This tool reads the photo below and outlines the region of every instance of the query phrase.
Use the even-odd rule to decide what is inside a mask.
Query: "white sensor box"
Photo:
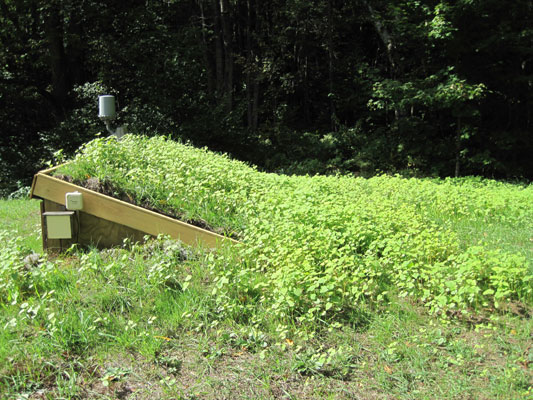
[[[44,218],[45,216],[47,231],[47,237],[50,239],[68,239],[72,238],[72,232],[71,219],[74,212],[70,211],[62,212],[47,212],[43,213]]]
[[[115,104],[115,97],[111,95],[100,95],[99,98],[99,118],[102,118],[110,120],[114,119],[116,115]]]
[[[83,200],[82,193],[75,191],[77,192],[72,192],[66,193],[65,198],[66,196],[65,201],[66,209],[69,210],[81,210],[83,207]]]

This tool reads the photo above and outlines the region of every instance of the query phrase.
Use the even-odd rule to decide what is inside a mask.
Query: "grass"
[[[492,224],[488,224],[482,219],[465,219],[454,221],[452,229],[458,234],[465,246],[474,245],[481,242],[490,247],[497,248],[509,253],[513,253],[522,254],[526,260],[533,260],[533,226],[525,224],[518,226],[515,224],[502,223]],[[533,274],[533,263],[529,263],[530,270]]]
[[[214,294],[220,299],[222,313],[249,313],[257,302],[271,307],[271,313],[285,319],[286,329],[298,315],[298,322],[316,324],[319,320],[332,322],[362,300],[378,303],[385,300],[391,291],[418,299],[433,313],[467,313],[482,307],[499,307],[502,301],[521,301],[530,304],[533,300],[532,228],[533,224],[533,186],[514,185],[475,178],[437,180],[380,176],[368,179],[339,176],[285,176],[261,173],[238,161],[158,137],[148,138],[129,135],[120,142],[110,139],[99,139],[85,145],[73,162],[58,171],[83,184],[98,184],[112,194],[171,214],[186,220],[203,221],[214,229],[237,236],[247,245],[236,251],[243,263],[234,262],[213,272],[220,276]],[[248,303],[234,301],[236,292],[247,293]],[[501,235],[511,230],[517,234],[509,237]]]
[[[0,219],[3,230],[13,231],[16,235],[24,238],[25,247],[26,246],[35,252],[42,252],[42,242],[40,232],[40,221],[39,202],[36,200],[18,199],[10,200],[0,199]]]
[[[18,268],[12,265],[11,271],[22,271],[10,287],[2,278],[2,307],[0,314],[0,388],[1,398],[186,399],[272,399],[283,398],[306,399],[421,399],[430,398],[463,399],[526,399],[531,397],[533,324],[530,315],[510,312],[481,313],[469,320],[451,320],[428,314],[423,307],[404,298],[395,298],[388,304],[375,308],[370,304],[360,304],[335,328],[321,327],[309,341],[290,335],[281,341],[272,320],[270,329],[258,330],[240,315],[220,318],[217,301],[211,294],[217,278],[207,272],[214,256],[163,238],[129,248],[82,252],[74,250],[54,260],[43,257],[38,265]],[[17,266],[26,251],[13,237],[8,240],[1,241],[2,253],[11,252]],[[268,309],[259,309],[256,316],[269,320]]]
[[[440,225],[456,233],[461,245],[465,248],[481,243],[489,247],[496,248],[508,253],[522,254],[526,260],[533,260],[533,226],[528,219],[521,220],[520,216],[528,212],[519,209],[526,206],[531,196],[530,191],[532,186],[527,187],[492,181],[483,181],[473,177],[469,184],[475,187],[461,192],[461,196],[467,195],[471,198],[464,202],[476,207],[467,212],[451,213],[449,208],[439,208],[439,203],[428,211],[431,219]],[[502,208],[506,207],[507,211],[497,213],[495,205],[487,207],[490,200],[490,196]],[[469,182],[467,178],[462,178],[457,186],[468,186]],[[518,208],[508,214],[513,204]],[[530,270],[533,274],[533,263],[529,261]]]
[[[160,139],[128,138],[120,143],[102,140],[89,144],[67,172],[80,181],[90,178],[143,204],[157,205],[185,219],[202,219],[214,227],[238,234],[247,245],[207,252],[164,238],[104,251],[71,249],[54,260],[44,256],[36,263],[23,262],[30,249],[21,233],[0,233],[0,393],[2,398],[259,399],[277,398],[448,399],[527,399],[533,397],[533,333],[531,288],[532,188],[474,179],[435,181],[382,176],[367,180],[344,177],[286,177],[260,173],[242,163]],[[26,204],[2,203],[15,216]],[[165,169],[170,162],[176,170]]]

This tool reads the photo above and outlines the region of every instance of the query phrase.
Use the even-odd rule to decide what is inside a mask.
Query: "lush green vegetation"
[[[116,125],[127,124],[130,132],[151,136],[158,132],[253,163],[257,167],[163,138],[128,137],[122,142],[100,138],[85,145],[81,154],[61,172],[124,199],[203,224],[243,242],[211,254],[164,238],[105,251],[72,249],[57,258],[40,254],[37,203],[26,200],[0,200],[0,398],[361,398],[481,398],[524,399],[532,397],[533,186],[527,184],[533,177],[533,62],[531,49],[533,6],[531,1],[367,0],[266,1],[250,0],[140,1],[0,0],[0,198],[27,191],[32,174],[50,159],[63,160],[104,129],[96,111],[97,95],[116,94],[119,116]],[[469,175],[508,179],[516,185],[481,178],[431,179]],[[264,171],[329,176],[290,176],[258,172]]]
[[[320,321],[312,325],[299,322],[295,316],[284,337],[277,328],[287,320],[273,313],[269,303],[259,303],[245,311],[221,312],[220,289],[225,270],[245,267],[241,261],[230,261],[233,255],[226,253],[215,254],[184,247],[177,242],[163,238],[121,249],[79,251],[74,249],[57,258],[40,255],[38,259],[25,259],[30,251],[20,233],[1,231],[0,241],[0,398],[76,399],[81,398],[194,399],[240,398],[244,399],[307,398],[313,399],[360,398],[409,399],[444,398],[454,399],[473,398],[525,399],[532,396],[533,358],[531,343],[533,329],[530,306],[512,302],[498,310],[480,310],[468,318],[443,319],[429,314],[412,299],[390,294],[389,300],[376,303],[361,300],[343,315],[337,328]],[[37,212],[37,203],[26,201],[0,202],[0,211],[21,214]],[[245,304],[253,294],[240,291],[242,283],[226,295]],[[303,326],[316,334],[313,339],[299,336]],[[26,219],[11,227],[24,230]]]
[[[120,142],[111,137],[87,143],[73,161],[56,172],[139,204],[149,206],[188,220],[203,221],[216,230],[237,236],[244,244],[225,247],[216,252],[190,248],[164,237],[105,251],[70,249],[66,254],[53,257],[33,253],[39,245],[37,202],[22,199],[0,201],[0,214],[4,223],[0,235],[0,395],[6,398],[200,398],[392,398],[479,398],[528,399],[533,393],[532,311],[533,187],[475,178],[447,179],[414,179],[383,175],[368,179],[345,176],[287,176],[260,172],[245,163],[161,137],[151,138],[128,135]]]
[[[0,199],[0,221],[2,221],[2,225],[1,229],[13,232],[15,236],[19,236],[23,238],[25,247],[39,253],[42,249],[40,223],[40,218],[37,201],[29,201],[26,199],[20,198],[8,200]]]
[[[500,308],[503,302],[518,301],[531,305],[533,298],[531,257],[533,232],[533,188],[477,179],[425,180],[383,176],[373,178],[286,176],[262,173],[240,162],[162,138],[128,136],[121,142],[111,139],[99,139],[85,145],[75,161],[61,170],[78,181],[96,178],[104,185],[140,204],[145,204],[192,219],[201,219],[214,227],[237,233],[244,245],[230,253],[243,261],[227,260],[228,255],[221,256],[209,267],[218,282],[213,294],[219,303],[219,315],[248,315],[254,325],[260,328],[267,322],[253,319],[254,311],[259,304],[283,321],[278,327],[282,340],[290,327],[295,327],[305,337],[314,335],[307,328],[318,323],[336,326],[358,304],[367,303],[375,305],[389,302],[391,292],[402,297],[408,296],[424,305],[431,313],[460,315],[467,318],[473,310]],[[513,230],[516,234],[509,237],[495,236],[492,232]]]
[[[215,0],[145,1],[1,0],[0,12],[0,195],[27,183],[34,171],[59,148],[70,154],[104,128],[97,116],[97,95],[106,93],[118,96],[119,124],[128,123],[130,132],[147,134],[164,133],[247,160],[265,169],[305,173],[347,171],[373,176],[378,171],[428,176],[478,175],[510,179],[532,179],[533,61],[531,52],[533,7],[530,0],[497,1],[405,0],[327,0],[303,1]]]

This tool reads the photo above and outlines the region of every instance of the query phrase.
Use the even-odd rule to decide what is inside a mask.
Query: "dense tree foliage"
[[[533,44],[533,5],[530,0],[507,2],[492,0],[357,0],[273,1],[243,0],[94,1],[90,0],[0,0],[0,190],[12,190],[18,181],[24,182],[56,150],[72,151],[104,129],[96,117],[97,94],[117,94],[122,123],[128,123],[130,132],[166,134],[226,152],[270,170],[290,172],[351,172],[366,174],[383,171],[446,176],[476,174],[505,178],[532,178]]]

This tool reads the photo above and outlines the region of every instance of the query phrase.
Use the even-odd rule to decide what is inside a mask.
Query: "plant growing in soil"
[[[424,305],[430,313],[466,316],[476,309],[499,308],[511,301],[520,301],[530,305],[533,298],[531,260],[533,241],[533,187],[508,184],[475,178],[436,180],[381,176],[367,179],[344,176],[288,176],[259,172],[255,168],[220,154],[174,142],[163,137],[149,138],[129,135],[119,142],[112,138],[95,140],[85,145],[71,163],[57,172],[85,185],[95,184],[111,195],[190,221],[199,221],[215,230],[238,237],[245,245],[213,255],[209,270],[216,283],[212,293],[217,302],[219,315],[253,315],[253,309],[261,305],[280,318],[279,335],[283,337],[292,321],[305,325],[317,323],[334,326],[360,302],[377,305],[387,303],[391,293],[410,298]],[[511,231],[514,235],[508,241],[503,237]]]

